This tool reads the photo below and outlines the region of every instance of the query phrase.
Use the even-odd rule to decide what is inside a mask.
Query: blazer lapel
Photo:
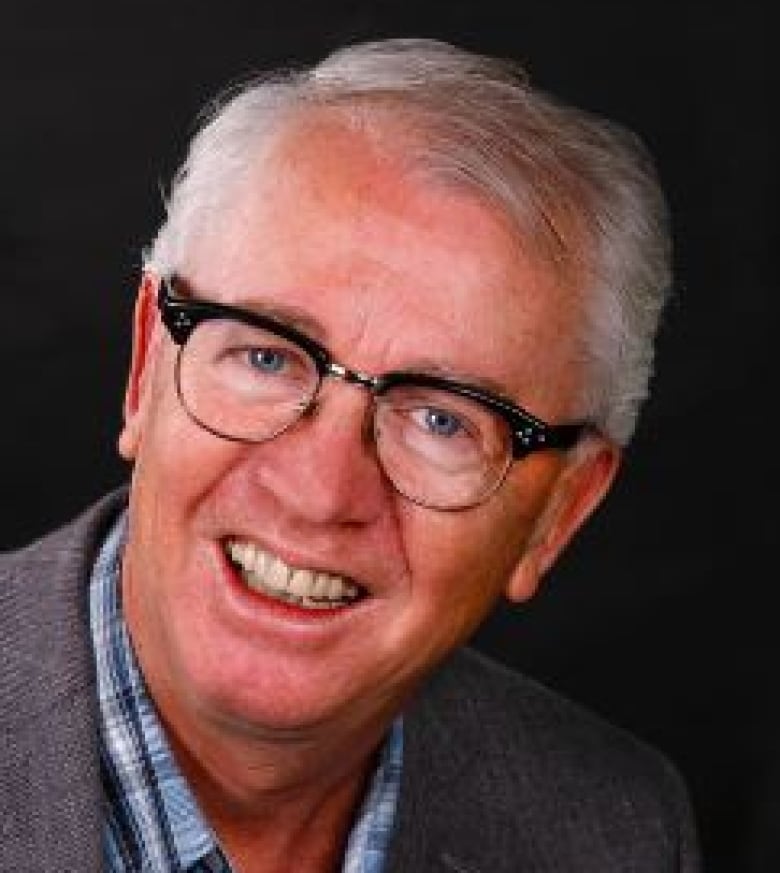
[[[101,827],[100,790],[96,749],[93,691],[90,686],[53,699],[50,708],[36,717],[19,724],[4,739],[3,766],[0,776],[0,870],[23,870],[27,873],[48,873],[53,870],[83,873],[101,870]]]
[[[464,743],[448,717],[449,703],[439,700],[440,692],[435,677],[431,685],[423,691],[404,717],[404,755],[401,790],[394,834],[387,863],[387,873],[486,873],[491,869],[489,859],[483,857],[483,843],[479,829],[481,798],[466,774],[475,770],[474,759],[479,747],[473,742]]]
[[[4,744],[0,760],[0,871],[18,870],[27,873],[91,873],[102,869],[101,848],[102,811],[97,744],[97,707],[88,613],[88,586],[96,549],[125,500],[123,491],[103,500],[76,522],[28,548],[0,560],[0,594],[3,620],[0,629],[0,743]]]

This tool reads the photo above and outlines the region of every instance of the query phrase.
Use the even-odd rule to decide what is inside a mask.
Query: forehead
[[[372,372],[413,366],[429,361],[460,376],[474,376],[502,387],[508,394],[529,401],[529,383],[543,406],[573,392],[571,360],[576,357],[577,293],[560,281],[554,270],[525,245],[505,215],[476,193],[421,173],[392,142],[392,129],[373,129],[327,115],[292,127],[266,150],[232,205],[194,245],[188,265],[189,278],[202,293],[234,304],[295,310],[320,327],[320,338],[353,366]]]

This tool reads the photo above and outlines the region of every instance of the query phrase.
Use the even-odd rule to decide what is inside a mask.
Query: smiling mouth
[[[232,565],[249,588],[279,601],[306,609],[319,610],[342,608],[354,604],[363,594],[361,587],[342,576],[305,568],[298,568],[288,565],[277,556],[263,550],[255,544],[245,540],[229,539],[223,544],[225,553]]]

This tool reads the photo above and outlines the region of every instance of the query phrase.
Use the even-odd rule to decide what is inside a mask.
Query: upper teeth
[[[250,587],[301,605],[314,608],[331,607],[340,602],[354,600],[359,594],[359,587],[339,576],[307,569],[291,567],[275,556],[264,551],[250,542],[232,540],[227,543],[226,550],[232,561],[240,567],[244,579]]]

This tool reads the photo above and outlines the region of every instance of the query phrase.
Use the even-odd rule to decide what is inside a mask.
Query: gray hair
[[[187,157],[174,178],[164,220],[144,265],[161,276],[183,271],[195,234],[209,231],[267,148],[291,123],[313,109],[328,108],[360,115],[363,124],[405,131],[401,147],[415,165],[438,177],[469,186],[501,208],[538,253],[564,275],[576,278],[585,300],[581,358],[587,374],[580,410],[618,445],[629,441],[652,374],[654,336],[671,281],[667,209],[652,162],[640,139],[623,127],[570,106],[529,85],[523,70],[511,62],[478,55],[434,40],[395,39],[351,46],[335,52],[313,68],[272,74],[256,79],[216,102],[192,142]]]

